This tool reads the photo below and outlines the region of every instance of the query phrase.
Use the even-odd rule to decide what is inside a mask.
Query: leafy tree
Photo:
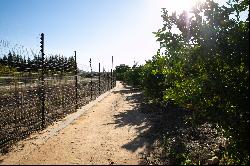
[[[124,74],[124,79],[126,83],[134,86],[139,86],[137,87],[141,86],[142,82],[142,75],[141,77],[142,71],[142,67],[144,66],[137,66],[137,63],[135,63],[131,69],[127,70]]]
[[[146,63],[143,67],[142,76],[141,81],[142,79],[142,86],[146,97],[148,101],[150,101],[154,103],[162,103],[164,94],[164,92],[168,86],[169,86],[167,81],[165,80],[167,79],[165,74],[163,74],[166,64],[166,58],[165,56],[161,56],[159,50],[156,55],[150,60],[146,61]]]
[[[191,110],[194,113],[192,121],[195,124],[203,120],[218,124],[224,131],[225,136],[228,137],[230,144],[226,149],[221,160],[222,164],[245,164],[249,163],[249,96],[249,17],[245,20],[241,20],[239,16],[241,12],[249,11],[248,0],[239,1],[235,0],[229,1],[227,6],[220,6],[212,0],[208,0],[204,3],[199,3],[190,13],[184,12],[178,15],[175,13],[169,14],[165,8],[162,15],[164,23],[163,27],[154,33],[157,39],[160,43],[160,49],[154,57],[145,64],[142,68],[141,76],[142,84],[145,94],[149,99],[159,103],[171,101],[183,108]],[[175,28],[179,29],[179,33],[174,33]],[[130,73],[129,77],[136,79]],[[164,51],[163,55],[159,54]]]
[[[29,58],[26,61],[26,58],[19,55],[14,52],[9,52],[8,54],[3,56],[2,59],[0,56],[0,65],[5,66],[11,68],[15,68],[15,72],[16,71],[21,72],[25,72],[29,71],[34,72],[38,72],[42,67],[42,60],[40,56],[34,55],[33,59]],[[72,73],[75,69],[75,60],[73,56],[68,58],[61,56],[56,55],[52,55],[44,59],[45,71],[45,73],[54,72]],[[7,70],[3,69],[5,74],[8,74],[5,72],[10,71],[14,71],[14,70]]]
[[[126,80],[125,79],[125,75],[124,74],[131,68],[129,66],[124,64],[120,64],[120,65],[115,67],[114,74],[116,75],[116,79],[122,81]]]
[[[183,107],[193,110],[195,114],[195,120],[202,118],[207,120],[210,119],[214,122],[220,124],[226,131],[228,138],[230,138],[231,144],[228,149],[228,153],[234,164],[241,164],[249,161],[249,156],[247,147],[249,144],[248,132],[249,128],[249,121],[247,117],[249,116],[249,98],[248,100],[249,87],[249,22],[240,20],[238,16],[240,12],[247,10],[247,1],[232,1],[228,7],[224,6],[221,7],[215,2],[208,0],[206,3],[199,5],[192,10],[193,17],[188,17],[188,13],[184,12],[177,17],[176,14],[168,15],[166,10],[163,11],[164,27],[156,33],[155,33],[161,43],[161,47],[165,48],[166,64],[165,69],[161,73],[166,75],[166,79],[170,87],[166,88],[164,96],[164,100],[171,100]],[[172,33],[173,25],[177,26],[181,33],[177,34]],[[232,17],[236,12],[236,19]]]

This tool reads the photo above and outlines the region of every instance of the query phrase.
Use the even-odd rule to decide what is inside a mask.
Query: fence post
[[[17,77],[17,76],[14,75],[14,82],[15,80],[14,85],[14,95],[15,101],[14,99],[16,106],[17,104],[18,109],[19,108],[18,92],[17,89],[17,79],[16,81]],[[20,111],[17,109],[14,109],[14,112],[15,116],[14,114],[15,122],[15,130],[16,128],[16,124],[18,123],[17,120],[17,110]]]
[[[113,87],[113,73],[111,68],[111,78],[110,89],[114,88]]]
[[[114,86],[114,82],[113,73],[113,60],[114,62],[113,57],[112,55],[112,63],[111,76],[111,88],[115,87]]]
[[[40,45],[41,49],[41,54],[42,58],[41,56],[42,63],[41,61],[42,65],[41,78],[41,89],[40,93],[41,101],[41,105],[42,121],[42,128],[46,127],[45,126],[45,96],[44,92],[45,94],[44,89],[44,35],[45,34],[41,33],[41,43],[40,41],[41,47]]]
[[[93,94],[92,90],[93,91],[92,83],[93,85],[92,80],[92,71],[91,58],[90,59],[89,63],[90,61],[91,74],[90,72],[91,76],[91,83],[90,81],[91,87],[91,91],[90,89],[91,93],[91,101],[92,99],[92,94],[93,96],[92,92]]]
[[[114,78],[114,87],[116,87],[116,73],[115,71]]]
[[[107,81],[108,79],[107,87],[107,91],[109,91],[109,83],[110,85],[109,80],[109,72],[107,72]]]
[[[78,83],[77,76],[77,64],[76,55],[76,51],[74,51],[75,55],[75,101],[76,101],[75,105],[75,109],[78,109],[78,91],[77,87]]]
[[[63,78],[61,78],[63,83],[62,83],[64,87],[66,86],[67,87],[65,79],[66,78],[65,69],[65,65],[63,55],[62,58],[62,66],[61,64],[62,70],[62,74],[61,72],[62,77]],[[63,87],[62,90],[62,108],[64,111],[65,107],[65,97],[64,94],[65,96],[65,91]]]
[[[100,81],[101,77],[100,68],[100,62],[99,64],[99,71],[98,84],[99,96],[101,93],[101,79]]]

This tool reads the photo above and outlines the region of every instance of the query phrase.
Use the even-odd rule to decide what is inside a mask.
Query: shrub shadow
[[[129,151],[133,152],[145,146],[145,150],[142,155],[142,159],[140,164],[151,164],[147,160],[147,153],[153,149],[154,143],[158,141],[158,142],[163,143],[165,138],[161,137],[167,133],[167,137],[171,138],[178,134],[179,131],[184,129],[187,126],[183,126],[183,122],[188,112],[187,110],[177,109],[162,108],[159,106],[151,104],[147,104],[143,102],[143,93],[140,92],[139,89],[130,87],[131,86],[126,86],[125,88],[119,91],[112,92],[114,93],[119,93],[125,96],[126,101],[133,105],[133,109],[128,109],[124,112],[114,115],[115,123],[116,127],[121,127],[128,126],[132,128],[136,129],[137,134],[136,138],[125,144],[121,147]],[[185,151],[184,144],[181,139],[176,139],[174,143],[170,146],[174,146],[176,151],[176,152],[172,154]],[[153,163],[156,164],[161,164],[172,163],[171,159],[164,159],[164,163]]]

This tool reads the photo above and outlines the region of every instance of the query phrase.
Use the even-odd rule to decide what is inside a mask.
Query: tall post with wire
[[[41,86],[40,93],[41,105],[42,123],[41,125],[43,129],[45,126],[45,98],[44,83],[44,35],[42,32],[41,35],[40,39],[42,40],[40,42],[41,46],[40,44],[41,51],[40,49],[41,55],[41,59],[42,63],[41,61],[42,65],[40,66],[42,66],[41,77]]]
[[[99,64],[99,71],[98,84],[99,96],[101,93],[101,77],[100,66],[100,62]]]
[[[75,62],[75,70],[74,68],[75,72],[75,103],[76,101],[75,105],[75,109],[78,109],[78,86],[77,71],[77,64],[76,55],[76,51],[74,51],[75,55],[74,54]]]
[[[110,83],[110,82],[109,78],[110,80],[109,71],[107,71],[107,91],[111,90],[110,89],[110,85],[109,87]]]
[[[113,86],[114,84],[113,71],[113,55],[112,57],[112,63],[111,76],[111,88],[115,87]]]
[[[111,68],[111,75],[110,73],[111,76],[110,89],[114,88],[113,87],[113,78],[112,74],[113,76],[112,70]]]
[[[93,93],[93,89],[92,84],[93,86],[92,77],[92,70],[91,59],[90,57],[90,62],[89,60],[90,64],[91,74],[90,72],[91,76],[91,83],[90,81],[91,88],[90,92],[91,92],[91,101],[92,99],[93,94],[92,93]]]

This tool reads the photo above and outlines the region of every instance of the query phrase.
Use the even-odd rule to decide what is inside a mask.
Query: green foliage
[[[128,70],[124,73],[124,80],[127,84],[140,87],[142,84],[142,67],[144,66],[137,66],[137,64],[134,64],[132,68]]]
[[[16,73],[16,69],[15,68],[3,65],[0,64],[0,76],[7,76],[14,73],[15,71]]]
[[[146,96],[151,100],[159,103],[171,101],[183,108],[194,111],[193,121],[198,123],[199,121],[204,120],[217,124],[224,130],[225,136],[229,138],[230,144],[225,150],[222,164],[244,164],[249,163],[249,96],[249,17],[245,20],[240,20],[239,13],[249,11],[248,0],[239,1],[237,0],[229,1],[227,6],[220,6],[212,0],[207,0],[205,3],[197,5],[190,13],[184,12],[178,16],[176,13],[169,15],[167,10],[163,9],[162,17],[164,21],[163,27],[154,33],[160,43],[160,48],[155,56],[143,66],[140,66],[139,73],[134,69],[129,70],[126,74],[130,82],[135,82],[142,86]],[[178,29],[181,33],[174,33],[174,28]],[[159,54],[163,51],[163,55]],[[189,159],[186,163],[190,163]]]
[[[118,66],[116,66],[114,73],[116,75],[116,79],[122,81],[126,80],[125,79],[125,74],[130,68],[128,65],[122,64]]]
[[[7,70],[6,68],[2,68],[1,66],[7,66],[14,69],[15,67],[15,71],[22,72],[26,71],[37,72],[41,69],[42,61],[41,56],[34,55],[33,59],[28,58],[28,59],[19,55],[14,52],[9,52],[7,56],[5,54],[2,58],[0,57],[0,70],[6,72],[3,74],[7,74]],[[73,73],[75,69],[75,60],[73,56],[67,58],[62,56],[54,55],[50,55],[52,56],[49,56],[44,59],[45,71],[46,74],[50,74],[52,72],[62,72],[66,73],[67,72],[71,72]]]
[[[170,86],[166,80],[167,78],[165,74],[164,74],[166,63],[166,61],[165,56],[161,56],[159,52],[159,50],[156,55],[143,66],[143,70],[142,75],[143,76],[141,80],[142,80],[143,89],[148,100],[153,102],[156,103],[161,103],[163,100],[164,91]]]

